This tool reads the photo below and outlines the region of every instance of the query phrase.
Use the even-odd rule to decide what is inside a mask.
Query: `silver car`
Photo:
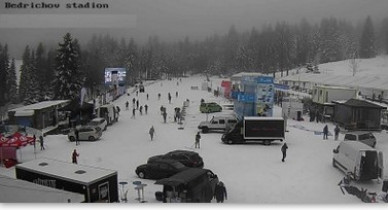
[[[102,130],[98,127],[86,126],[82,126],[78,128],[77,127],[79,139],[80,140],[94,141],[98,139],[102,136]],[[68,139],[73,142],[74,141],[76,140],[76,136],[75,129],[72,129],[68,134]]]
[[[370,132],[362,131],[356,131],[354,132],[350,132],[345,134],[344,141],[359,141],[372,147],[375,148],[376,144],[376,139],[374,135]]]

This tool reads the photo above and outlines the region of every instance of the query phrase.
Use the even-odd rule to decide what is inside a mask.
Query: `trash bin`
[[[387,193],[388,189],[388,179],[385,179],[383,182],[382,191],[386,193]]]
[[[157,201],[163,201],[163,192],[157,191],[156,193],[155,191],[155,196]]]

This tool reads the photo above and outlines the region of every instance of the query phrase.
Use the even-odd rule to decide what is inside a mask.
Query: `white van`
[[[198,125],[198,129],[202,130],[202,133],[206,133],[210,131],[227,131],[234,127],[235,124],[237,124],[238,120],[234,115],[221,115],[219,116],[213,116],[213,118],[209,121],[203,121]]]
[[[354,180],[368,180],[382,178],[383,174],[383,153],[376,150],[372,148],[365,144],[358,141],[342,141],[337,148],[333,150],[333,158],[332,162],[333,166],[338,168],[344,172],[345,174],[350,173]]]
[[[118,121],[118,114],[116,108],[113,104],[107,104],[100,106],[97,110],[97,116],[106,119],[108,125],[114,124],[113,123]]]

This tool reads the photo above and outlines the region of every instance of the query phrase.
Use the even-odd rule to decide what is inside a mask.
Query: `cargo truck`
[[[222,136],[222,141],[227,144],[240,143],[244,143],[248,141],[261,141],[266,145],[270,145],[272,141],[278,140],[282,142],[285,138],[285,122],[283,118],[279,117],[248,117],[246,116],[240,121],[227,133]]]

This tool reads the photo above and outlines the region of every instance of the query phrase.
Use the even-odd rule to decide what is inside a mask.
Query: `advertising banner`
[[[257,83],[257,87],[256,92],[257,96],[256,107],[257,105],[256,114],[257,116],[261,116],[272,117],[273,115],[274,92],[274,84],[273,77],[265,76],[261,76],[256,78]]]

